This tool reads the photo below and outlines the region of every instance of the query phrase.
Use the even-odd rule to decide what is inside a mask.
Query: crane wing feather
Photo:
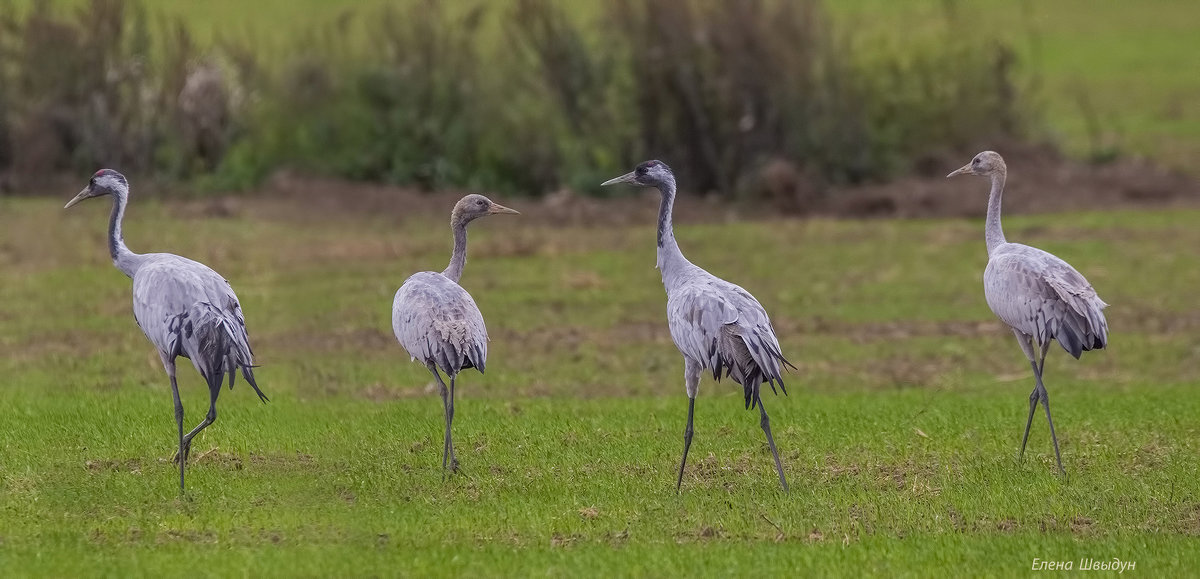
[[[739,318],[738,308],[713,284],[693,284],[669,293],[667,307],[670,332],[673,340],[684,356],[701,364],[704,369],[713,370],[720,367],[719,348],[723,326],[737,322]]]
[[[172,254],[146,254],[133,276],[133,308],[135,319],[145,335],[156,347],[164,360],[180,356],[188,358],[212,388],[219,388],[226,373],[232,388],[235,371],[240,369],[244,377],[263,401],[268,400],[257,385],[253,373],[253,355],[240,302],[227,280],[204,264]]]
[[[782,383],[781,364],[787,364],[765,309],[750,293],[738,286],[701,271],[702,275],[698,275],[668,292],[668,320],[672,338],[683,355],[696,362],[719,378],[723,370],[745,386],[748,381]]]
[[[136,321],[151,342],[163,352],[168,352],[170,344],[170,323],[174,317],[186,312],[196,303],[207,302],[234,321],[239,329],[240,339],[245,340],[245,319],[238,299],[227,280],[210,268],[201,263],[172,254],[146,254],[145,261],[133,277],[133,308]]]
[[[462,369],[474,367],[483,373],[486,363],[488,337],[483,317],[474,300],[466,290],[440,273],[422,272],[409,277],[396,293],[393,305],[393,330],[399,342],[414,360],[419,360],[425,364],[433,364],[447,374],[455,374]]]
[[[1084,351],[1106,347],[1108,330],[1103,310],[1107,306],[1084,276],[1063,260],[1045,251],[1019,244],[1006,244],[997,250],[990,259],[984,275],[985,295],[992,310],[1006,324],[1034,338],[1042,345],[1056,338],[1064,349],[1077,358]]]

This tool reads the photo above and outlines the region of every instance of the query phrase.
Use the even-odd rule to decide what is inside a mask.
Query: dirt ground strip
[[[758,198],[727,204],[710,195],[697,196],[681,184],[686,201],[676,204],[678,222],[715,222],[776,217],[780,215],[806,215],[845,218],[884,218],[982,217],[986,209],[987,181],[976,177],[945,178],[946,174],[970,161],[972,153],[938,153],[917,162],[915,174],[886,183],[825,187],[807,182],[802,171],[783,161],[767,163],[762,170]],[[1049,147],[1015,144],[994,147],[1004,155],[1009,169],[1004,201],[1006,214],[1139,208],[1156,208],[1200,205],[1200,181],[1182,172],[1167,170],[1145,159],[1127,158],[1104,164],[1090,164],[1066,158]],[[325,179],[284,171],[273,176],[259,190],[237,196],[222,196],[184,203],[179,210],[196,216],[226,217],[239,214],[251,205],[268,204],[272,211],[259,213],[290,221],[367,215],[440,216],[463,194],[462,190],[427,193],[408,188]],[[615,198],[597,199],[562,190],[537,199],[503,200],[521,207],[524,222],[556,226],[604,226],[653,221],[658,208],[656,191],[628,189],[614,192]]]
[[[1049,147],[1013,144],[993,148],[1004,156],[1008,169],[1004,200],[1005,214],[1016,214],[1185,206],[1200,205],[1200,181],[1181,172],[1168,170],[1145,159],[1127,158],[1104,164],[1090,164],[1068,159]],[[916,174],[888,183],[836,190],[827,196],[828,201],[815,209],[816,213],[848,217],[982,217],[989,185],[980,177],[945,178],[946,174],[971,161],[972,154],[944,153],[927,157],[916,165]]]
[[[676,205],[677,222],[714,222],[805,215],[844,218],[887,218],[982,217],[988,188],[983,178],[961,177],[949,180],[944,175],[970,161],[973,152],[933,153],[915,163],[913,174],[885,183],[830,186],[812,182],[801,168],[782,159],[765,163],[751,188],[757,195],[734,203],[721,202],[715,195],[698,195],[681,184],[684,201]],[[1163,207],[1200,206],[1200,180],[1181,172],[1166,169],[1148,160],[1130,157],[1103,164],[1091,164],[1066,158],[1051,147],[1016,143],[997,143],[989,146],[1004,155],[1009,170],[1004,202],[1006,214]],[[188,217],[232,217],[246,213],[268,216],[275,220],[303,223],[338,217],[353,218],[364,216],[441,217],[465,191],[422,192],[417,189],[316,177],[286,170],[278,172],[255,191],[179,202],[174,211]],[[536,199],[507,199],[495,194],[495,200],[519,206],[525,223],[559,226],[605,226],[652,221],[657,211],[657,192],[626,188],[613,190],[614,198],[596,199],[565,190],[551,192]],[[64,175],[27,184],[11,174],[0,194],[57,194],[66,199],[78,189],[77,180]],[[151,182],[135,179],[135,194],[139,196],[188,198]]]

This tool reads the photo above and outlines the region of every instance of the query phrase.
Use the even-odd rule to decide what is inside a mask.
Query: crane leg
[[[1041,383],[1040,374],[1039,375],[1040,398],[1046,414],[1053,443],[1059,470],[1063,475],[1067,475],[1062,463],[1061,455],[1054,428],[1049,407],[1047,391]]]
[[[693,434],[693,424],[695,399],[698,393],[698,388],[703,366],[693,361],[685,356],[684,363],[685,390],[689,398],[689,402],[687,423],[684,433],[684,447],[677,479],[677,494],[680,488],[687,457]]]
[[[1040,351],[1035,361],[1033,355],[1033,344],[1026,347],[1027,342],[1023,342],[1022,345],[1030,359],[1035,378],[1035,387],[1030,396],[1030,407],[1025,430],[1023,437],[1019,458],[1023,457],[1028,438],[1031,425],[1038,401],[1040,401],[1045,411],[1055,451],[1057,464],[1060,472],[1065,475],[1067,474],[1061,460],[1061,455],[1054,428],[1049,407],[1048,394],[1044,386],[1043,378],[1045,358],[1049,349],[1049,342],[1038,345]]]
[[[769,419],[758,393],[755,393],[755,400],[760,410],[760,425],[765,434],[776,465],[779,477],[782,487],[785,492],[789,492],[789,488],[784,475],[781,463],[770,428]]]
[[[687,423],[684,433],[684,448],[677,479],[677,494],[679,492],[687,456],[693,436],[693,423],[695,399],[693,395],[689,400]]]
[[[1040,397],[1039,390],[1040,386],[1041,366],[1039,359],[1043,365],[1047,349],[1042,347],[1040,359],[1035,351],[1032,337],[1014,328],[1013,332],[1021,348],[1031,365],[1035,376],[1035,387],[1031,393],[1029,399],[1030,406],[1025,429],[1018,458],[1018,462],[1022,461],[1037,403]]]
[[[190,455],[190,448],[192,440],[198,433],[216,421],[217,413],[215,407],[220,390],[219,383],[215,388],[210,386],[210,407],[208,413],[203,421],[188,433],[184,435],[183,442],[183,460],[187,460]]]
[[[448,404],[447,441],[447,446],[449,454],[449,468],[452,473],[457,473],[458,469],[458,462],[454,450],[451,431],[454,414],[454,403],[456,375],[450,375],[450,383]]]
[[[1019,454],[1019,461],[1023,459],[1023,454],[1025,450],[1032,422],[1040,395],[1040,371],[1037,362],[1031,362],[1037,383],[1030,395],[1029,400],[1029,411]]]
[[[179,444],[178,458],[181,494],[184,492],[184,474],[185,464],[183,422],[184,412],[177,384],[175,372],[175,363],[172,361],[166,365],[172,389],[177,427]]]
[[[443,403],[445,428],[444,435],[443,458],[443,480],[445,480],[445,471],[448,465],[448,461],[450,452],[450,408],[449,391],[441,376],[434,366],[430,365],[429,370],[438,382]]]

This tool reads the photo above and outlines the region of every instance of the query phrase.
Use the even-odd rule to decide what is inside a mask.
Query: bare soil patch
[[[1090,164],[1066,158],[1051,147],[1003,142],[992,147],[1004,157],[1008,168],[1004,200],[1005,214],[1020,214],[1091,210],[1106,210],[1148,207],[1194,206],[1200,203],[1200,182],[1184,173],[1163,168],[1145,159],[1126,158],[1103,164]],[[988,185],[984,179],[976,177],[946,179],[945,175],[970,161],[975,152],[933,154],[918,163],[914,174],[888,183],[834,189],[811,212],[838,217],[977,217],[984,215]]]
[[[694,195],[685,188],[675,209],[678,222],[715,222],[776,217],[782,214],[853,218],[898,217],[906,218],[979,217],[984,214],[988,187],[985,179],[968,177],[948,179],[944,175],[968,162],[975,152],[941,152],[918,161],[912,174],[886,183],[823,187],[815,194],[813,184],[795,183],[782,189],[805,192],[794,199],[766,191],[760,199],[729,203],[712,196]],[[1004,202],[1006,214],[1200,205],[1200,181],[1186,174],[1161,167],[1148,160],[1130,157],[1099,165],[1069,159],[1048,146],[998,142],[991,146],[1005,157],[1009,170]],[[300,222],[369,215],[400,221],[415,218],[448,219],[448,211],[466,191],[422,192],[411,188],[319,178],[285,171],[277,173],[257,191],[238,197],[221,196],[184,203],[184,213],[215,218],[235,216],[246,212],[272,219]],[[513,205],[523,212],[522,223],[555,226],[615,226],[636,222],[653,223],[658,207],[657,191],[641,189],[613,191],[619,196],[602,200],[562,190],[534,199],[508,199],[492,194],[496,200]],[[779,189],[776,161],[764,167],[764,181]]]
[[[976,151],[934,152],[915,163],[913,173],[885,183],[829,186],[804,182],[806,172],[793,167],[782,171],[778,160],[763,165],[758,197],[730,203],[709,195],[696,195],[683,183],[682,199],[675,206],[677,222],[714,222],[805,215],[845,218],[900,217],[904,218],[977,217],[984,215],[987,184],[982,178],[945,178],[946,174],[968,162]],[[1129,157],[1098,165],[1068,158],[1046,145],[1005,142],[984,145],[1003,154],[1009,169],[1005,199],[1006,214],[1200,205],[1200,180],[1183,172],[1168,169],[1142,158]],[[423,192],[413,188],[318,177],[285,170],[275,174],[255,191],[180,201],[172,206],[178,216],[200,218],[230,218],[244,215],[293,223],[312,223],[342,218],[357,219],[365,215],[399,223],[412,218],[448,220],[448,211],[466,191]],[[653,223],[658,207],[657,191],[625,188],[612,191],[616,198],[598,199],[563,190],[536,198],[514,199],[492,194],[493,199],[520,209],[523,225],[607,227],[632,223]],[[61,175],[38,180],[36,190],[66,198],[78,188],[77,179]],[[176,189],[140,179],[145,185],[137,189],[139,198],[180,198]],[[31,192],[32,184],[11,191]]]

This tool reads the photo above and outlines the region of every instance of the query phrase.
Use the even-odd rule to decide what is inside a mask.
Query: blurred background
[[[370,182],[421,191],[467,189],[536,197],[552,194],[613,195],[596,184],[649,157],[662,158],[674,167],[684,192],[765,203],[773,210],[860,215],[971,214],[979,204],[962,205],[940,178],[982,147],[1001,150],[1020,177],[1014,187],[1037,183],[1095,198],[1087,204],[1159,201],[1197,194],[1193,182],[1200,148],[1200,7],[1188,0],[1151,0],[1135,3],[1085,1],[869,0],[619,0],[611,2],[422,0],[204,0],[0,0],[0,191],[10,194],[40,193],[57,176],[78,178],[104,166],[156,181],[166,195],[253,192],[280,175],[326,178],[338,182]],[[1019,192],[1010,209],[1079,207],[1075,196],[1026,201]]]

